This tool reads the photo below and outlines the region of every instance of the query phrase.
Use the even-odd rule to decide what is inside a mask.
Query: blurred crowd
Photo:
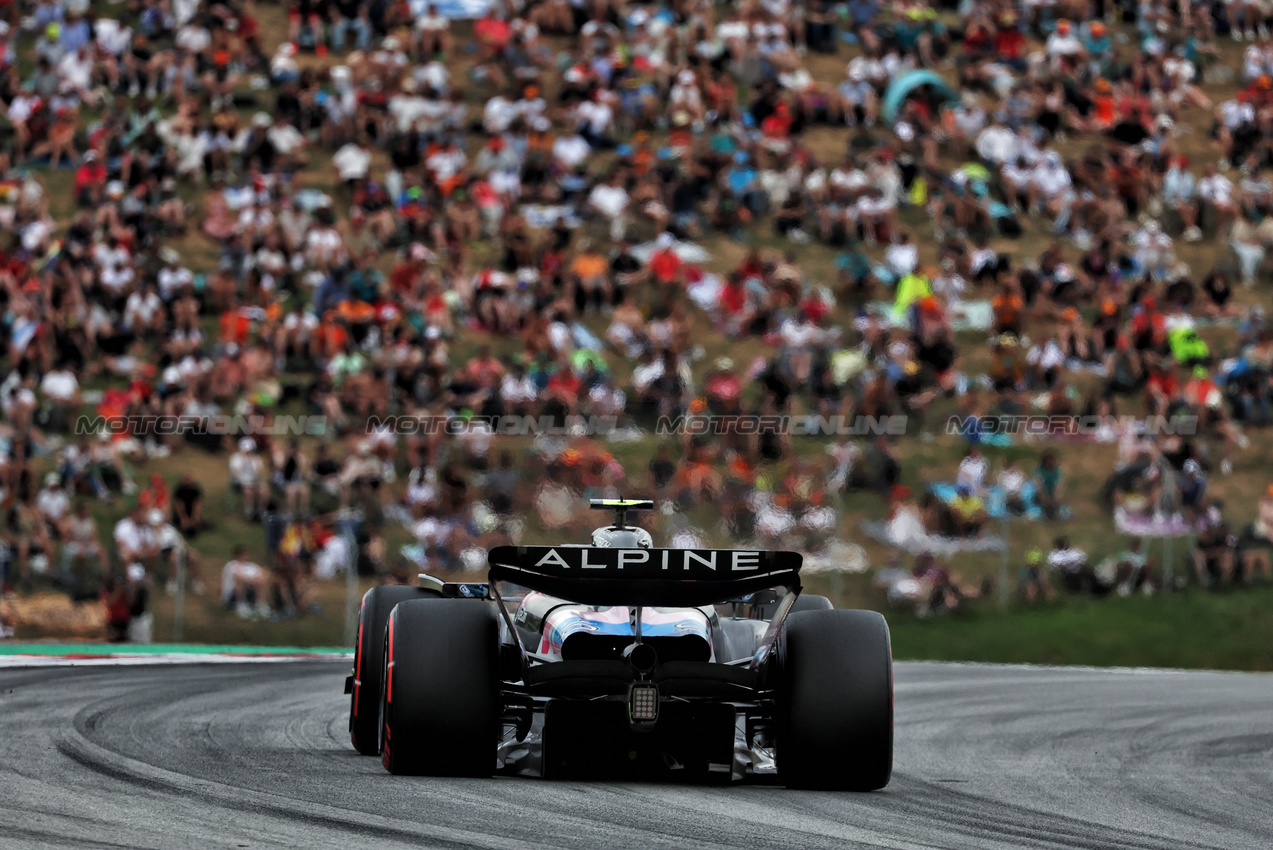
[[[839,527],[838,497],[856,487],[921,517],[926,533],[977,538],[985,525],[984,486],[1006,490],[1010,513],[1062,517],[1062,458],[1053,451],[1030,474],[1010,463],[994,480],[983,458],[961,464],[954,497],[911,507],[901,477],[904,443],[889,433],[829,440],[826,454],[796,457],[788,435],[769,433],[669,437],[644,469],[621,465],[615,448],[666,416],[906,416],[910,433],[931,440],[930,406],[951,401],[967,416],[1148,414],[1199,423],[1194,437],[1161,438],[1117,425],[1075,438],[1119,442],[1120,468],[1107,490],[1111,511],[1186,520],[1224,539],[1222,507],[1197,481],[1230,471],[1249,429],[1268,425],[1273,382],[1273,330],[1243,290],[1268,287],[1273,226],[1273,45],[1261,5],[967,0],[943,7],[900,1],[495,0],[470,22],[427,0],[304,0],[277,5],[236,0],[134,0],[110,9],[84,0],[14,0],[0,7],[0,99],[7,110],[0,147],[0,284],[6,340],[0,482],[6,515],[6,584],[48,576],[78,587],[83,565],[169,581],[178,563],[202,584],[195,539],[229,509],[263,525],[266,547],[238,553],[221,571],[221,596],[244,616],[300,614],[313,608],[309,583],[348,566],[403,580],[417,566],[462,570],[494,543],[518,539],[529,511],[554,533],[589,526],[578,497],[651,494],[682,512],[712,504],[721,528],[671,527],[671,532],[816,548]],[[222,458],[234,504],[205,505],[197,478],[139,480],[138,465],[200,450]],[[161,416],[205,423],[232,413],[264,426],[235,437],[128,427],[77,434],[75,418],[88,410],[117,423]],[[515,451],[481,423],[502,414],[605,419],[610,433],[545,433]],[[324,422],[321,441],[270,434],[269,424],[300,414]],[[123,497],[131,511],[113,530],[96,528],[88,500]],[[466,425],[410,434],[367,422],[403,415]],[[1199,578],[1244,576],[1259,564],[1207,554]],[[714,327],[746,361],[707,352],[694,328]],[[702,247],[723,237],[749,245],[727,264]],[[801,245],[829,245],[832,269],[811,269]],[[396,522],[417,542],[392,552],[384,530]]]

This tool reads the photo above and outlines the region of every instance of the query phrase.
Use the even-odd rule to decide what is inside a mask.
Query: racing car
[[[798,552],[654,548],[650,532],[628,523],[628,512],[653,509],[651,500],[592,500],[591,508],[615,511],[612,524],[594,530],[591,545],[500,546],[489,551],[487,582],[446,582],[422,573],[419,586],[373,587],[362,599],[353,671],[347,680],[352,744],[362,755],[378,755],[392,774],[485,777],[497,772],[552,777],[679,775],[696,781],[764,779],[791,787],[867,791],[887,786],[892,770],[893,690],[890,636],[884,617],[873,611],[834,609],[828,598],[801,594]]]

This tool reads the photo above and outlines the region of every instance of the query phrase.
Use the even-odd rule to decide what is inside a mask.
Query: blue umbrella
[[[905,99],[914,89],[926,85],[932,86],[936,93],[947,102],[958,102],[958,94],[943,77],[931,70],[921,69],[908,72],[897,77],[891,82],[884,96],[882,114],[885,122],[892,124],[896,119],[898,111]]]

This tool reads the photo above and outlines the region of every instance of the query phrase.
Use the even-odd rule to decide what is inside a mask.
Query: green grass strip
[[[256,655],[280,656],[285,655],[332,655],[352,652],[346,647],[312,647],[190,644],[147,644],[143,645],[123,644],[87,643],[0,642],[0,656],[25,655],[50,656],[89,656],[187,654]]]

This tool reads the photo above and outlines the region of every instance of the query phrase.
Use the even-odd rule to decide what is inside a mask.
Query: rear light
[[[630,724],[635,727],[651,726],[658,721],[660,694],[657,684],[638,682],[631,685],[628,697],[628,710]]]

